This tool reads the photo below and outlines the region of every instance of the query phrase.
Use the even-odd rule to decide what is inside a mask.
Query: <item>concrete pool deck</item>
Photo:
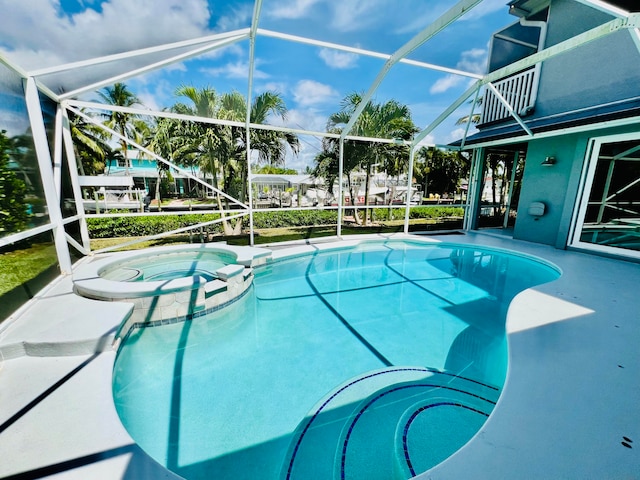
[[[557,249],[548,246],[472,233],[465,235],[430,236],[431,240],[504,248],[540,257],[559,266],[564,273],[558,280],[523,292],[512,301],[507,318],[510,357],[508,378],[496,409],[478,434],[460,451],[419,478],[430,479],[474,478],[640,479],[640,275],[639,264]],[[116,329],[129,312],[129,304],[99,302],[74,295],[70,277],[61,277],[0,326],[0,403],[0,477],[4,479],[177,479],[143,452],[122,427],[111,397],[111,377],[115,353],[110,346]]]

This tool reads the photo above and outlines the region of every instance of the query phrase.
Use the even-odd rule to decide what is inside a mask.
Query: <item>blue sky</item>
[[[27,70],[249,27],[253,10],[253,1],[237,0],[0,0],[0,50],[13,62]],[[273,89],[283,96],[289,109],[288,126],[323,132],[327,116],[339,110],[341,99],[351,92],[366,92],[383,65],[383,60],[259,35],[256,44],[256,63],[254,73],[254,94]],[[391,54],[456,3],[451,0],[263,0],[259,28],[383,53]],[[249,41],[243,41],[192,60],[183,62],[125,81],[149,109],[161,109],[175,103],[174,90],[181,84],[213,87],[219,92],[237,90],[246,95],[249,51]],[[517,20],[508,14],[507,0],[484,0],[480,5],[412,53],[411,59],[480,74],[484,73],[490,34]],[[381,84],[374,98],[378,102],[395,99],[408,105],[419,128],[424,128],[470,85],[470,79],[408,65],[396,65]],[[461,136],[460,126],[454,125],[456,119],[468,112],[470,106],[465,106],[427,138],[431,143],[446,144]],[[287,167],[301,169],[310,164],[317,150],[317,140],[304,138],[302,155],[287,160]],[[85,94],[83,99],[97,99],[96,94]]]

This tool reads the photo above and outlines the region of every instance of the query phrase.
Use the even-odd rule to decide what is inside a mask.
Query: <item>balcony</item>
[[[493,85],[515,113],[522,116],[526,114],[530,108],[534,106],[537,91],[539,70],[536,66],[529,69],[494,83]],[[483,108],[480,121],[480,126],[505,120],[511,118],[510,110],[505,104],[496,94],[493,90],[487,87],[483,100]]]

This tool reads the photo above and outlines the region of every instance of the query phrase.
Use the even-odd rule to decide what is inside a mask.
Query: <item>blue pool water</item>
[[[547,264],[518,255],[476,247],[389,241],[289,258],[255,269],[254,287],[246,295],[228,307],[192,321],[133,331],[122,345],[115,363],[113,393],[120,419],[136,442],[156,460],[187,479],[406,479],[430,468],[461,448],[481,427],[496,403],[508,368],[504,320],[510,300],[521,290],[558,278],[559,272]]]
[[[218,252],[185,251],[176,253],[154,254],[147,257],[136,257],[126,261],[120,262],[110,267],[101,273],[101,277],[109,280],[138,282],[143,281],[163,281],[198,275],[209,281],[216,278],[216,271],[224,266],[235,262],[235,256]]]

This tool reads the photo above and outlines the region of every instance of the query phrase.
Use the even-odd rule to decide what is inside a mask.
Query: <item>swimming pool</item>
[[[342,249],[328,249],[281,259],[255,269],[254,285],[247,294],[230,306],[192,321],[133,330],[120,348],[114,369],[113,397],[122,422],[136,442],[156,460],[187,479],[214,478],[308,479],[317,478],[371,479],[408,478],[432,467],[460,449],[481,427],[496,403],[508,369],[504,321],[510,300],[522,290],[558,278],[558,270],[542,261],[503,251],[448,244],[401,241],[364,242]]]

